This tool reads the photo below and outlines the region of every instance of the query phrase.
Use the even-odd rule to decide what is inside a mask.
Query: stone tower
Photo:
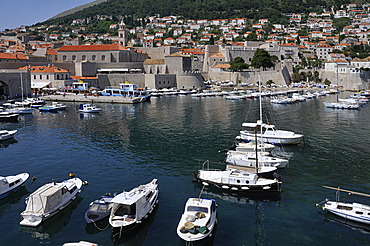
[[[122,20],[119,24],[118,34],[119,38],[119,44],[125,47],[127,46],[127,31],[125,23]]]

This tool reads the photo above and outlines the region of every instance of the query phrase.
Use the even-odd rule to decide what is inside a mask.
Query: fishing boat
[[[185,205],[185,209],[178,224],[177,229],[177,233],[180,238],[188,242],[193,242],[198,241],[211,237],[217,222],[217,214],[216,210],[217,206],[216,201],[212,199],[200,198],[189,198]]]
[[[6,109],[6,112],[8,112],[12,114],[32,114],[34,110],[34,108],[25,107],[19,106],[7,106],[10,107]]]
[[[79,112],[86,113],[97,113],[101,111],[103,109],[93,106],[95,105],[87,104],[80,104],[79,108]]]
[[[275,145],[266,143],[258,143],[256,147],[256,144],[252,141],[248,142],[244,142],[236,143],[234,147],[230,150],[234,150],[240,152],[255,152],[257,148],[257,151],[267,152],[271,152],[275,147]]]
[[[261,177],[259,175],[258,170],[248,171],[238,169],[228,168],[226,170],[214,169],[209,169],[209,161],[203,162],[203,168],[199,170],[195,178],[196,181],[200,182],[205,186],[212,185],[218,188],[226,190],[251,192],[258,191],[281,191],[281,186],[282,182],[277,178],[270,179]]]
[[[0,141],[6,140],[14,137],[14,136],[17,132],[17,130],[10,130],[12,131],[4,130],[0,130]]]
[[[110,214],[112,206],[111,205],[111,200],[112,200],[114,196],[113,197],[110,193],[106,193],[106,194],[100,197],[100,199],[95,200],[89,204],[89,208],[88,209],[85,213],[85,219],[87,223],[94,223],[108,217]]]
[[[62,210],[70,204],[74,199],[75,201],[77,194],[81,192],[82,186],[84,182],[78,178],[71,178],[59,183],[53,181],[42,186],[35,191],[26,198],[26,209],[21,213],[22,219],[20,223],[21,226],[37,227],[44,221],[50,218]]]
[[[153,211],[158,201],[158,196],[159,192],[158,188],[157,179],[153,179],[152,181],[146,184],[138,186],[130,191],[126,192],[124,191],[116,196],[111,200],[112,206],[111,215],[110,213],[109,222],[113,229],[120,229],[120,231],[127,232],[132,230],[142,223]]]
[[[0,177],[0,199],[2,199],[7,197],[19,190],[29,178],[29,174],[27,173],[22,173],[17,175],[11,176]]]
[[[331,213],[335,215],[351,221],[367,224],[370,224],[370,206],[355,202],[351,203],[345,202],[340,202],[339,196],[339,192],[345,192],[350,194],[363,196],[370,197],[370,195],[368,194],[353,191],[337,188],[326,186],[322,186],[325,188],[336,190],[336,201],[331,201],[327,198],[316,206],[321,206],[323,210]]]

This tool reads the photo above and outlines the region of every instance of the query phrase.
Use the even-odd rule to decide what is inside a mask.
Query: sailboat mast
[[[23,89],[23,84],[22,71],[20,71],[21,86],[21,92],[22,96],[21,94],[22,101],[22,103],[24,99],[23,96],[23,92],[24,94]]]
[[[259,101],[260,115],[260,119],[262,125],[262,119],[263,121],[262,116],[262,102],[261,98],[262,98],[261,90],[261,86],[260,75],[258,75],[258,79],[259,83],[258,81],[259,89]]]
[[[256,162],[256,174],[258,174],[258,170],[259,166],[258,161],[258,150],[257,135],[258,126],[257,124],[255,128],[254,126],[255,140],[255,146]]]

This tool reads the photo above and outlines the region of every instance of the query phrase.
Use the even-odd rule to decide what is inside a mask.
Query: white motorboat
[[[17,132],[17,130],[10,130],[12,131],[4,130],[0,130],[0,141],[9,139],[14,137],[14,136]]]
[[[55,107],[56,108],[58,109],[56,110],[64,110],[68,107],[67,106],[58,102],[52,102],[51,106]]]
[[[339,199],[339,191],[346,192],[352,195],[359,195],[363,196],[370,197],[370,195],[368,194],[347,190],[325,186],[322,187],[332,189],[337,191],[336,196],[336,201],[331,201],[327,199],[316,205],[322,207],[322,209],[343,218],[347,220],[353,221],[366,224],[370,224],[370,206],[358,203],[352,202],[354,203],[340,202]]]
[[[177,233],[180,238],[188,242],[192,242],[199,241],[208,237],[211,237],[217,222],[217,214],[216,209],[217,205],[215,200],[211,199],[201,198],[189,198],[186,203],[184,212],[182,215],[177,227]]]
[[[116,196],[111,200],[112,208],[111,213],[109,218],[109,222],[113,229],[117,228],[124,232],[130,231],[142,223],[153,211],[158,201],[158,196],[159,192],[158,188],[157,179],[153,179],[152,181],[146,184],[138,186],[130,191],[126,192],[124,191]]]
[[[0,199],[2,199],[14,193],[20,189],[28,179],[29,178],[29,174],[27,173],[22,173],[17,175],[11,176],[1,177],[0,175]]]
[[[281,145],[298,144],[303,139],[303,135],[301,134],[297,134],[292,131],[281,130],[277,130],[275,126],[274,125],[266,124],[262,123],[262,121],[257,121],[257,125],[261,126],[261,133],[257,133],[257,138],[264,142],[277,145]],[[240,131],[240,135],[242,139],[249,140],[250,140],[254,139],[254,135],[255,135],[254,131],[248,130],[244,130]],[[256,124],[256,123],[243,123],[242,126],[246,128],[254,128]]]
[[[80,104],[79,108],[79,112],[88,113],[97,113],[101,111],[103,109],[93,106],[95,105],[87,104]]]
[[[50,218],[56,214],[69,205],[72,201],[76,199],[77,194],[81,191],[83,183],[82,179],[76,178],[72,178],[59,183],[56,183],[55,181],[46,184],[39,188],[31,194],[26,199],[26,209],[21,213],[22,219],[20,223],[21,226],[26,226],[35,227],[39,226],[42,222]]]
[[[19,118],[19,114],[15,114],[8,112],[4,111],[0,111],[0,122],[18,122]]]
[[[252,152],[247,152],[233,151],[231,150],[227,152],[226,163],[239,166],[256,167],[256,165],[263,167],[261,166],[269,167],[284,168],[289,162],[288,160],[271,156],[268,156],[269,153],[265,152],[258,152],[257,154]]]
[[[345,102],[341,101],[343,102],[323,102],[326,108],[343,109],[359,109],[360,107],[361,106],[357,103],[351,103]]]
[[[73,242],[65,243],[61,246],[99,246],[99,244],[89,242],[85,241],[81,241],[77,242]]]
[[[229,168],[225,170],[213,169],[209,169],[209,162],[207,161],[203,163],[203,169],[199,170],[195,178],[196,181],[201,182],[205,185],[212,185],[222,189],[234,191],[245,191],[249,192],[262,191],[280,191],[282,182],[276,178],[272,179],[263,178],[259,177],[258,171],[249,172],[247,171]]]

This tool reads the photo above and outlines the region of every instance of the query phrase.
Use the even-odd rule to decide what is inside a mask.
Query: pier
[[[127,104],[133,104],[142,102],[146,101],[146,98],[142,97],[133,97],[111,96],[95,96],[79,94],[77,95],[68,94],[64,95],[59,94],[55,94],[53,95],[49,95],[41,96],[40,98],[44,99],[46,101],[51,101],[70,102],[91,103],[106,103]]]

